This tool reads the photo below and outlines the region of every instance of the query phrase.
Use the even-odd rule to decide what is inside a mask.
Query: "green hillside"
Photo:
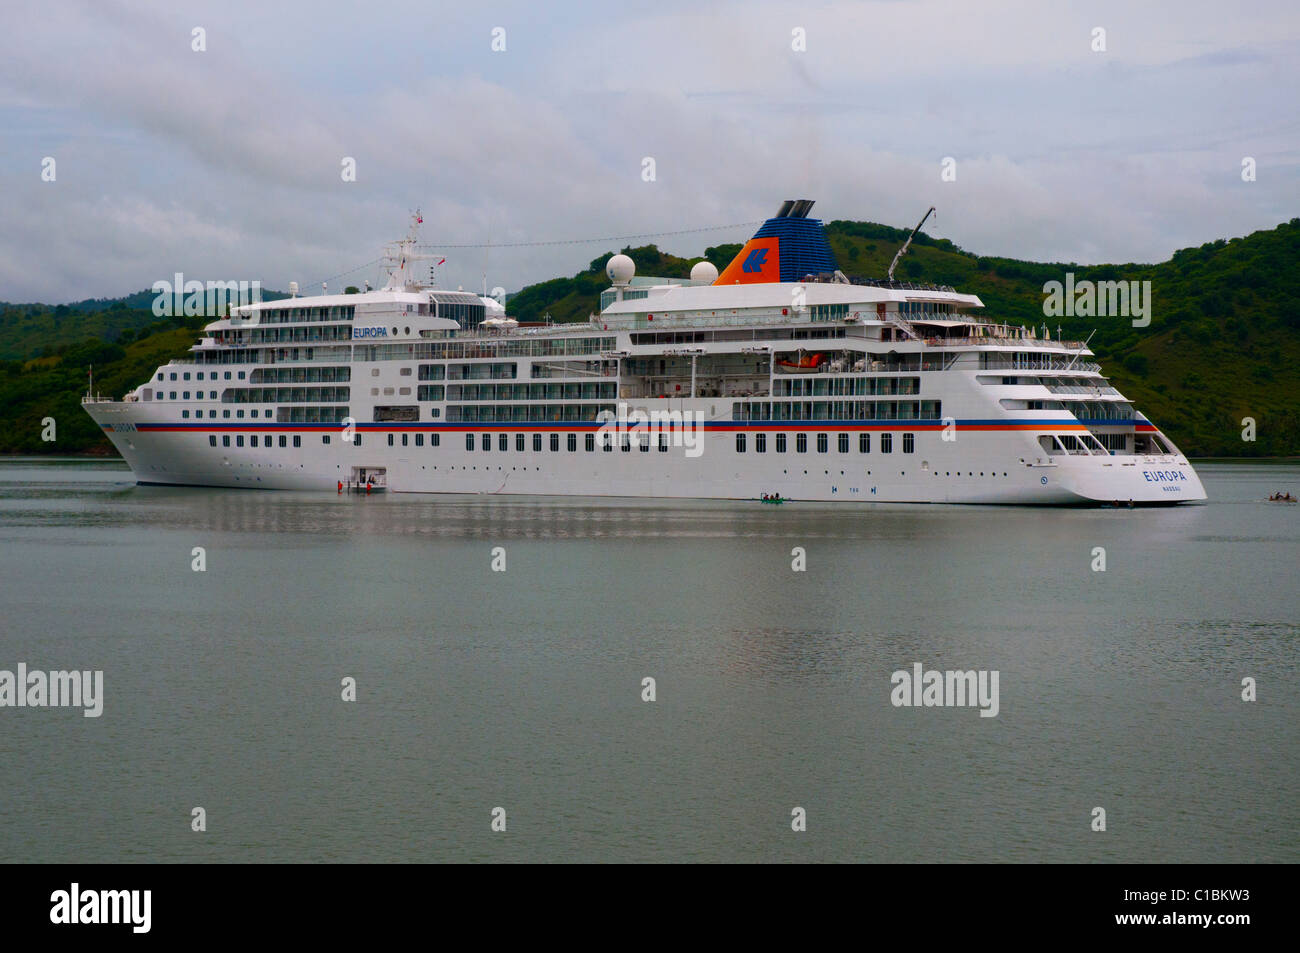
[[[146,289],[117,299],[100,298],[60,305],[0,303],[0,360],[19,360],[55,353],[59,348],[92,339],[114,343],[124,331],[137,332],[160,320],[152,311],[155,293]],[[262,300],[276,300],[288,296],[282,292],[262,291]]]
[[[897,278],[950,285],[981,296],[988,317],[1016,324],[1060,326],[1068,338],[1088,338],[1116,385],[1188,453],[1197,456],[1279,456],[1300,454],[1300,218],[1276,228],[1180,251],[1163,263],[1086,266],[1038,263],[969,254],[948,241],[920,233],[896,273]],[[0,453],[113,452],[78,405],[92,362],[98,391],[116,397],[146,379],[156,366],[191,345],[204,318],[157,320],[140,296],[129,300],[83,302],[76,306],[0,305]],[[1135,329],[1127,318],[1043,318],[1043,285],[1063,279],[1069,270],[1077,281],[1150,280],[1153,293],[1151,326]],[[608,251],[576,275],[527,286],[509,300],[510,314],[522,320],[581,321],[597,309]],[[842,270],[851,275],[882,276],[908,231],[878,224],[838,221],[827,224],[828,237]],[[703,257],[681,258],[648,246],[626,249],[642,275],[686,276],[694,263],[707,258],[721,270],[741,248],[734,244],[707,248]],[[40,420],[55,417],[59,439],[51,444],[40,441]],[[1241,441],[1242,418],[1256,420],[1257,441]]]

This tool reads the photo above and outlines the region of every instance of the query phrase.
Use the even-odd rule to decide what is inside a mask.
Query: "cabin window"
[[[474,436],[471,434],[466,434],[466,449],[472,451],[474,448]]]
[[[491,434],[481,434],[480,444],[483,451],[490,451],[491,447]]]
[[[861,432],[859,435],[859,453],[870,453],[870,434],[867,432]]]
[[[796,435],[796,452],[801,453],[807,452],[807,433],[800,433]]]
[[[660,432],[658,440],[658,451],[666,453],[668,450],[668,435]]]
[[[533,452],[540,452],[542,449],[542,435],[538,433],[533,434],[532,446]]]
[[[223,435],[222,440],[222,444],[225,448],[230,446],[230,435]]]
[[[216,435],[209,435],[209,444],[212,448],[216,446]]]
[[[736,452],[740,452],[742,453],[746,451],[746,435],[743,433],[736,433]]]
[[[776,436],[776,452],[781,453],[785,453],[787,450],[787,434],[783,433],[778,433]]]
[[[892,434],[887,432],[880,435],[880,453],[892,453]]]
[[[903,453],[913,453],[915,448],[914,444],[915,440],[915,436],[914,433],[903,433]]]
[[[762,453],[766,452],[766,433],[755,433],[755,453]]]

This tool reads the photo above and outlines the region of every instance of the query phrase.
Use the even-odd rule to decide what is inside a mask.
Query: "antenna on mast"
[[[902,256],[906,253],[912,241],[930,215],[935,213],[935,207],[930,207],[926,214],[913,230],[906,241],[900,249],[893,260],[889,268],[887,276],[887,280],[892,281],[894,272],[897,265]]]

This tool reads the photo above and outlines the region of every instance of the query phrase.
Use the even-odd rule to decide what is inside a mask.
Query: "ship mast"
[[[419,226],[424,222],[420,210],[416,209],[411,215],[411,223],[406,236],[402,239],[389,243],[385,246],[384,267],[388,274],[388,279],[384,289],[392,291],[419,290],[426,286],[416,275],[413,269],[414,262],[430,260],[435,256],[414,251],[418,240]]]

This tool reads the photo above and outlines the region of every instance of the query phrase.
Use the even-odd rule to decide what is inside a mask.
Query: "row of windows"
[[[154,395],[154,399],[161,401],[165,399],[178,400],[178,392],[174,391],[169,392],[170,395],[168,399],[162,391],[159,391]],[[191,391],[182,391],[179,399],[190,400],[192,393]],[[204,391],[195,391],[193,394],[193,399],[200,400],[204,399]],[[217,400],[217,391],[210,391],[208,399]]]
[[[273,323],[307,322],[318,321],[352,321],[355,314],[355,305],[342,306],[282,308],[263,310],[259,313],[260,323],[266,324]]]
[[[208,373],[208,379],[215,381],[218,379],[218,372],[212,371]],[[204,376],[205,372],[200,371],[195,374],[196,380],[205,380]],[[182,372],[182,379],[186,381],[191,379],[191,372]],[[174,382],[178,379],[177,372],[170,372],[169,379]],[[231,380],[231,372],[227,370],[224,374],[224,380]],[[164,381],[164,373],[160,372],[156,376],[157,381]],[[245,371],[238,371],[238,379],[245,379]]]
[[[592,452],[598,448],[611,453],[617,444],[622,452],[629,452],[635,444],[641,452],[649,452],[652,441],[652,435],[610,434],[587,433],[582,435],[582,446],[585,451]],[[577,452],[579,445],[579,435],[574,433],[563,435],[553,433],[548,435],[536,433],[530,435],[519,433],[513,435],[514,450],[524,453],[530,445],[533,452],[540,452],[548,445],[550,451],[559,452],[562,446],[569,452]],[[496,446],[498,450],[504,452],[509,450],[512,442],[510,434],[501,433],[496,435]],[[479,434],[477,441],[477,447],[483,451],[490,451],[493,447],[493,434]],[[660,433],[657,440],[659,452],[667,452],[670,444],[669,435]],[[465,442],[466,449],[472,451],[476,449],[476,436],[466,433]],[[393,445],[393,436],[389,435],[389,446]]]
[[[352,337],[352,325],[326,325],[314,327],[256,328],[247,333],[248,337],[240,336],[230,343],[249,344],[273,344],[287,342],[349,341]]]
[[[450,422],[535,422],[558,421],[597,421],[602,410],[614,413],[614,404],[593,404],[544,405],[540,404],[495,406],[454,405],[448,406],[446,419]]]
[[[476,328],[481,325],[486,315],[486,307],[480,300],[473,303],[463,302],[447,302],[439,300],[437,307],[437,317],[456,321],[462,329],[469,330]]]
[[[469,380],[512,379],[517,378],[517,364],[512,362],[453,364],[448,367],[447,380]]]
[[[245,419],[245,410],[238,409],[234,415],[236,419]],[[224,409],[221,413],[222,418],[230,419],[232,415],[230,409]],[[192,415],[196,419],[202,419],[204,415],[203,410],[195,410]],[[248,413],[250,418],[259,418],[259,410],[251,409]],[[273,411],[268,407],[264,412],[264,417],[269,420],[273,417]],[[187,409],[181,412],[182,419],[188,419],[191,415],[191,411]],[[206,412],[208,418],[215,419],[217,415],[216,410],[210,410]],[[346,411],[346,407],[340,409]]]
[[[350,381],[351,369],[346,366],[326,366],[322,367],[294,367],[260,368],[252,370],[250,383],[346,383]],[[243,378],[242,371],[239,377]],[[225,375],[229,378],[229,372]]]
[[[276,437],[268,434],[260,436],[261,445],[267,448],[271,448]],[[248,435],[249,447],[259,447],[259,435]],[[234,436],[234,446],[239,447],[245,446],[245,435]],[[232,439],[231,435],[222,435],[220,444],[224,447],[230,447]],[[288,446],[288,437],[284,435],[278,435],[278,446],[282,448]],[[301,435],[292,435],[292,447],[301,447]],[[217,435],[209,435],[209,445],[213,447],[217,446]],[[322,443],[330,444],[330,435],[322,435]]]
[[[733,420],[763,421],[768,420],[901,420],[915,419],[937,420],[942,418],[941,401],[805,401],[780,402],[754,401],[733,403]]]
[[[497,359],[509,357],[552,357],[590,355],[615,349],[617,340],[614,336],[576,338],[564,337],[514,337],[497,340],[444,340],[391,345],[357,346],[356,360],[379,360],[409,357],[418,360],[460,360]],[[377,356],[362,357],[371,352]]]
[[[871,434],[867,432],[859,432],[857,442],[858,453],[871,453]],[[879,448],[881,453],[893,453],[893,434],[887,432],[880,434]],[[837,436],[837,450],[841,453],[850,453],[851,434],[840,432]],[[768,437],[767,433],[755,433],[754,438],[754,451],[760,453],[767,452]],[[902,453],[913,453],[915,449],[915,433],[902,433]],[[829,452],[829,434],[819,432],[816,436],[816,448],[819,453]],[[778,432],[775,436],[775,453],[786,453],[788,444],[787,434]],[[798,433],[795,440],[795,453],[806,453],[808,448],[808,434]],[[736,433],[736,451],[742,453],[747,451],[747,433]]]
[[[743,329],[718,329],[694,332],[679,330],[649,333],[633,333],[630,338],[633,345],[658,344],[689,344],[719,341],[749,341],[753,339],[754,331]],[[846,337],[846,329],[842,326],[828,327],[780,327],[767,329],[764,337],[781,340],[808,340]],[[678,312],[681,317],[693,317],[716,316],[717,312],[702,312]],[[746,312],[766,317],[766,309],[741,309]]]
[[[395,445],[395,436],[400,436],[400,445],[404,447],[409,445],[412,439],[415,446],[421,447],[425,446],[425,434],[417,433],[413,435],[406,433],[395,435],[391,432],[387,436],[387,442],[390,447]],[[434,433],[428,435],[428,444],[431,448],[440,446],[440,434]],[[357,446],[361,445],[360,435],[355,435],[353,443]]]
[[[546,445],[553,452],[560,452],[562,445],[569,453],[578,451],[578,434],[513,434],[500,433],[495,436],[496,448],[502,452],[508,451],[513,441],[515,451],[524,452],[530,447],[535,452],[541,452]],[[594,433],[581,434],[584,451],[612,451],[616,443],[622,452],[629,452],[634,444],[643,452],[648,452],[652,442],[652,435],[612,434],[607,436]],[[402,445],[425,446],[425,433],[388,433],[387,446]],[[493,434],[466,434],[466,450],[492,451],[494,440]],[[271,447],[277,438],[279,447],[286,447],[290,438],[285,435],[262,435],[262,446]],[[880,436],[880,453],[891,453],[893,449],[893,434],[883,432]],[[851,443],[850,434],[840,432],[837,436],[837,451],[848,454]],[[915,449],[915,434],[902,433],[902,453],[913,453]],[[775,436],[775,453],[786,453],[788,444],[788,434],[778,432]],[[795,452],[806,453],[808,448],[808,434],[798,432],[795,436]],[[754,434],[754,451],[760,453],[767,452],[767,433]],[[817,452],[826,453],[829,449],[829,433],[815,434]],[[858,452],[870,453],[871,434],[858,433]],[[747,452],[747,435],[739,432],[736,436],[736,452]],[[669,448],[669,436],[660,433],[657,437],[658,451],[667,452]],[[440,446],[440,433],[428,434],[428,446]],[[245,447],[245,435],[234,435],[235,447]],[[247,437],[250,447],[259,447],[259,434]],[[292,435],[292,447],[301,447],[301,435]],[[222,435],[222,446],[231,447],[231,435]],[[362,446],[362,436],[356,433],[353,438],[354,446]],[[325,434],[320,437],[323,444],[330,445],[332,435]],[[209,435],[209,446],[217,446],[217,435]]]
[[[811,306],[810,313],[810,321],[824,321],[843,320],[849,314],[849,304],[819,304]]]
[[[277,387],[249,388],[227,388],[222,393],[222,403],[273,403],[344,402],[350,400],[350,388],[345,386],[338,387]]]
[[[952,305],[921,301],[915,302],[902,301],[898,305],[899,314],[910,315],[949,314],[953,311]]]
[[[796,396],[912,395],[920,393],[920,377],[860,377],[844,378],[807,375],[799,377],[777,378],[774,382],[773,396],[779,397]]]
[[[277,421],[284,423],[339,423],[350,415],[348,406],[315,407],[309,406],[294,406],[277,408]]]
[[[294,448],[302,447],[302,435],[246,435],[239,434],[233,437],[235,447],[244,447],[246,438],[250,447],[286,448],[291,440]],[[440,445],[440,434],[429,434],[429,446],[436,447]],[[221,435],[221,447],[232,447],[232,435]],[[414,434],[416,446],[425,446],[425,434]],[[330,445],[332,441],[332,434],[321,434],[321,445]],[[209,435],[208,439],[210,447],[216,447],[218,439],[216,435]],[[361,446],[361,434],[354,434],[353,441],[354,446]],[[408,434],[401,434],[401,442],[403,446],[408,445]],[[393,434],[388,434],[388,445],[393,446]]]
[[[507,400],[587,400],[600,399],[611,400],[617,397],[617,382],[586,382],[539,384],[483,384],[447,385],[447,400],[482,401]]]

